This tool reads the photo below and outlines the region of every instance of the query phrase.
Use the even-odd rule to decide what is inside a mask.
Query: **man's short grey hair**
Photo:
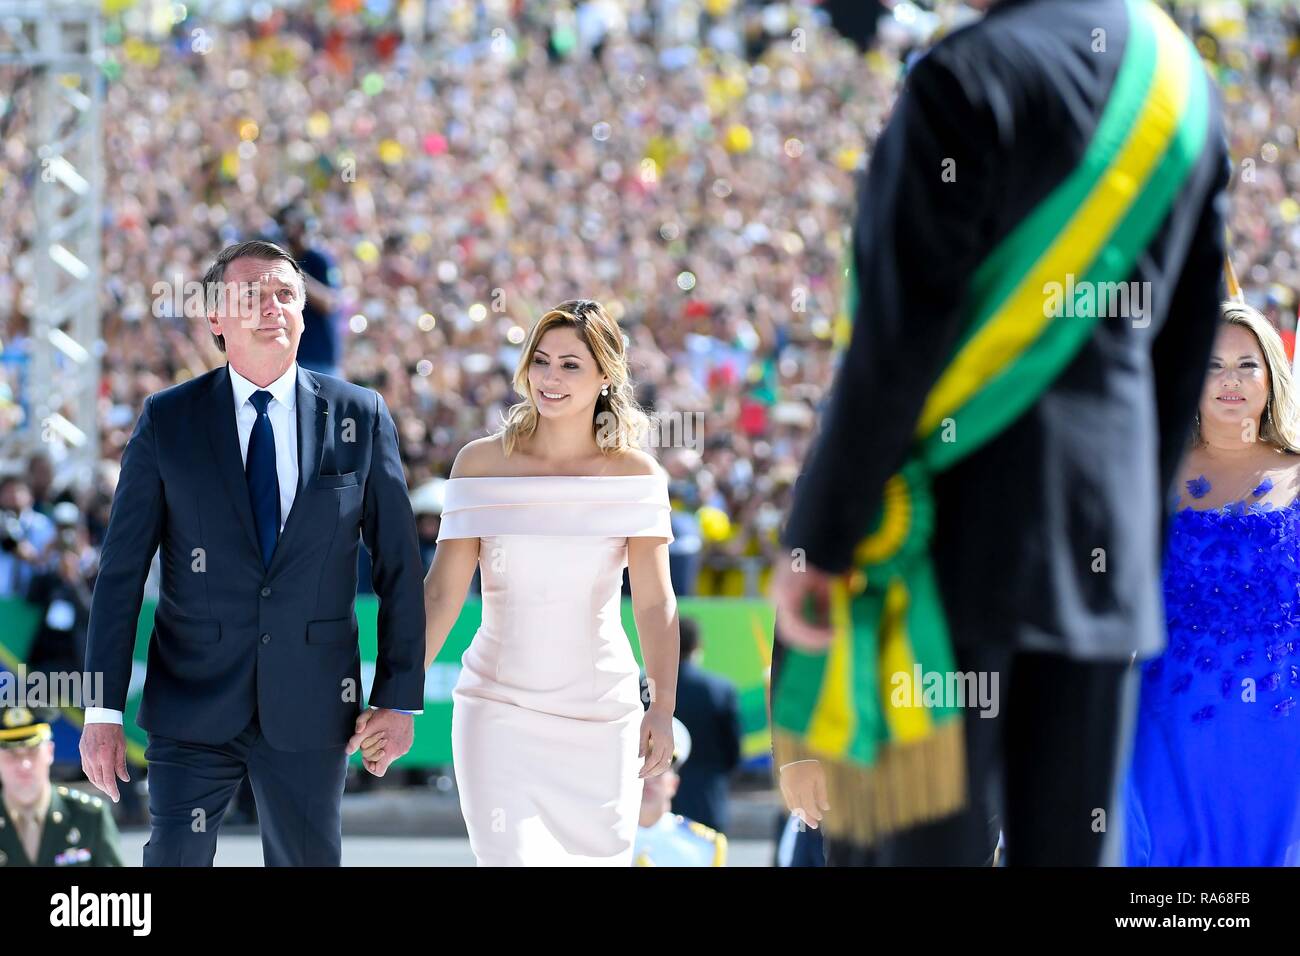
[[[264,240],[247,240],[224,247],[202,278],[206,303],[210,309],[213,303],[221,301],[225,272],[230,262],[240,258],[250,258],[269,261],[283,260],[289,263],[297,276],[301,296],[305,299],[306,293],[304,272],[293,255],[277,244]],[[221,352],[225,353],[224,335],[213,334],[213,338]]]

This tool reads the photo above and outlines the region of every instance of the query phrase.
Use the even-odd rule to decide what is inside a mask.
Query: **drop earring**
[[[602,386],[602,388],[600,393],[602,397],[607,397],[609,393],[608,385]]]

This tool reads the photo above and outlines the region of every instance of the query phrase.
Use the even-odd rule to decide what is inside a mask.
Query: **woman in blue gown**
[[[1191,447],[1185,459],[1178,506],[1170,525],[1163,576],[1169,642],[1165,654],[1142,665],[1141,697],[1128,792],[1125,846],[1128,865],[1175,866],[1263,866],[1300,864],[1300,506],[1300,436],[1290,372],[1281,340],[1265,317],[1239,302],[1224,304]]]

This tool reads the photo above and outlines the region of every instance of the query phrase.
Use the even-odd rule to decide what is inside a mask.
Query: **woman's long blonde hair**
[[[1239,301],[1226,301],[1220,305],[1221,323],[1243,327],[1252,333],[1259,344],[1269,371],[1269,396],[1258,432],[1259,439],[1285,451],[1300,455],[1300,407],[1297,403],[1290,366],[1283,343],[1277,331],[1264,315],[1254,308]],[[1193,427],[1193,443],[1199,445],[1202,441],[1199,412]]]
[[[530,390],[529,372],[538,344],[546,332],[555,327],[572,327],[591,353],[601,374],[609,377],[608,395],[597,395],[592,425],[597,444],[603,453],[619,452],[638,447],[650,421],[633,396],[633,386],[629,376],[624,337],[621,329],[597,301],[582,299],[562,302],[544,314],[532,328],[525,343],[513,377],[514,389],[525,399],[505,411],[500,431],[505,455],[511,454],[521,440],[531,437],[535,433],[539,418],[536,401]]]

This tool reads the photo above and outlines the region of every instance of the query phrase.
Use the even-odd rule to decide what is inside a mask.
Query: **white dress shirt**
[[[282,531],[295,499],[299,469],[298,457],[296,403],[297,365],[294,361],[283,375],[264,388],[274,396],[268,404],[266,413],[271,422],[276,448],[276,465],[280,494],[280,515]],[[241,375],[232,366],[228,366],[232,386],[241,457],[245,464],[253,426],[257,417],[256,407],[248,399],[261,388]]]
[[[299,468],[297,445],[296,392],[298,366],[294,361],[283,375],[265,387],[274,396],[267,406],[266,414],[270,418],[276,447],[276,467],[280,494],[282,531],[295,499]],[[232,387],[241,458],[245,463],[252,430],[258,411],[248,398],[260,387],[243,376],[232,366],[227,364]],[[123,723],[123,712],[110,708],[86,707],[84,723]]]

